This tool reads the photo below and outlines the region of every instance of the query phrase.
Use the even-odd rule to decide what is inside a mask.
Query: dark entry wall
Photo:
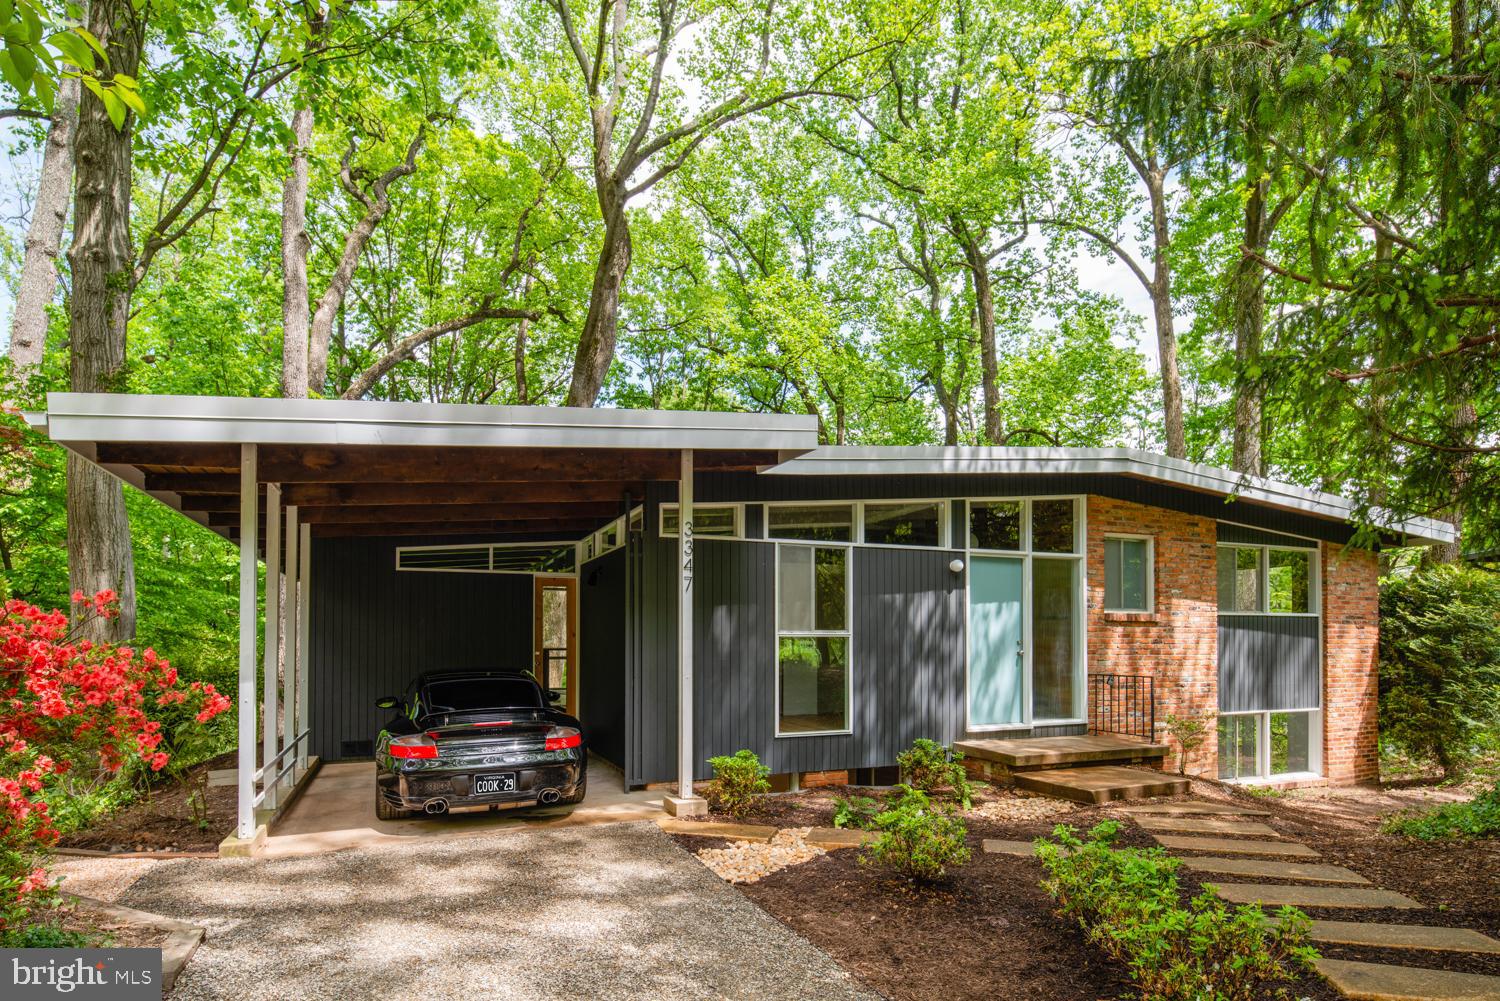
[[[424,545],[436,540],[404,538],[313,539],[311,575],[309,705],[312,751],[326,761],[371,755],[370,743],[386,716],[372,704],[381,695],[401,693],[415,676],[426,670],[484,668],[531,668],[532,578],[528,575],[395,571],[395,550],[398,545]]]
[[[583,566],[580,575],[579,596],[579,716],[586,732],[590,752],[616,765],[623,763],[626,730],[625,707],[627,637],[627,554],[625,549],[617,549]]]

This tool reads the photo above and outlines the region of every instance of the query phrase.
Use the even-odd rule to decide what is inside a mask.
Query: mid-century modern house
[[[948,741],[1106,732],[1160,741],[1166,714],[1217,714],[1219,736],[1199,751],[1189,770],[1237,781],[1360,781],[1376,777],[1377,560],[1370,548],[1352,547],[1351,504],[1324,493],[1129,449],[819,446],[813,417],[299,400],[54,394],[33,421],[59,443],[242,546],[241,752],[261,741],[263,768],[241,767],[242,795],[253,806],[295,760],[366,758],[381,717],[373,702],[429,668],[510,667],[534,670],[584,722],[592,752],[618,765],[628,786],[706,778],[708,757],[749,747],[776,773],[798,775],[886,768],[918,736]],[[1449,541],[1449,525],[1418,518],[1384,526],[1384,545]],[[288,639],[287,685],[255,691],[258,648],[276,648],[278,633]],[[290,583],[284,608],[268,585],[265,637],[256,635],[257,558]]]

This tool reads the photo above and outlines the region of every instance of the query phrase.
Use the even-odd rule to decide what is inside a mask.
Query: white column
[[[277,731],[278,715],[278,666],[279,662],[280,574],[279,568],[281,537],[280,526],[280,488],[278,484],[268,484],[265,516],[266,534],[263,674],[262,760],[269,766],[280,750]],[[273,787],[267,805],[274,808],[276,794]]]
[[[296,712],[298,732],[308,728],[308,685],[311,668],[311,660],[309,650],[311,555],[310,525],[304,523],[300,527],[299,561],[300,595],[298,606],[298,626],[297,631],[299,655],[296,689]],[[297,756],[300,765],[305,765],[309,756],[309,743],[305,741],[299,745]]]
[[[679,757],[679,796],[685,800],[693,797],[694,750],[693,745],[693,603],[692,599],[694,544],[693,523],[693,479],[694,459],[692,450],[681,450],[681,465],[679,485],[679,534],[678,591],[679,600],[678,623],[679,701],[678,741]]]
[[[255,825],[255,783],[257,694],[255,690],[257,639],[258,543],[257,448],[255,444],[241,444],[240,508],[239,671],[238,698],[238,836],[243,840],[253,836]]]
[[[285,549],[284,558],[285,600],[282,610],[282,633],[284,649],[283,685],[285,693],[285,702],[283,726],[283,746],[290,745],[299,731],[300,721],[296,714],[296,680],[299,672],[300,656],[297,643],[298,601],[298,545],[300,537],[298,506],[287,504],[285,512]]]

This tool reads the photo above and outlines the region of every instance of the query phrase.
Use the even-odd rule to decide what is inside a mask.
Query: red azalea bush
[[[187,704],[201,725],[230,708],[230,700],[204,681],[181,685],[176,670],[149,649],[139,653],[129,646],[94,643],[74,637],[64,612],[43,610],[19,600],[9,600],[0,614],[0,930],[19,922],[50,885],[40,861],[58,836],[41,795],[46,778],[79,766],[116,772],[128,761],[137,760],[152,771],[160,771],[170,760],[162,745],[161,724],[148,718],[146,707]],[[72,596],[80,619],[115,616],[115,593],[105,590],[88,599],[81,591]]]

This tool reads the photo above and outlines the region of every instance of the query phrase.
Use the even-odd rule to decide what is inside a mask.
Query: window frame
[[[773,566],[773,642],[772,646],[774,739],[852,735],[854,720],[854,693],[853,680],[855,669],[853,634],[853,550],[856,543],[800,540],[771,540],[775,548]],[[782,638],[843,638],[845,642],[845,728],[837,730],[783,732],[781,728],[782,717],[780,696],[782,679],[780,651]],[[781,583],[781,551],[783,547],[844,549],[845,567],[845,628],[841,630],[782,630],[780,613]],[[816,554],[809,565],[814,575],[813,595],[816,602]]]
[[[792,544],[849,546],[862,544],[862,505],[861,501],[843,500],[812,500],[810,501],[790,501],[768,502],[763,505],[763,529],[765,536],[763,541]],[[811,507],[848,507],[851,511],[850,533],[852,537],[848,540],[811,540],[780,537],[774,534],[771,514],[773,510],[789,508],[808,508]]]
[[[951,518],[952,498],[880,498],[856,502],[858,523],[857,544],[872,548],[906,550],[951,550]],[[866,506],[893,506],[911,505],[936,506],[938,510],[938,541],[937,545],[868,542],[866,538]]]
[[[740,540],[744,539],[744,504],[737,502],[722,502],[700,503],[695,502],[693,506],[695,514],[702,509],[730,510],[732,518],[732,533],[727,535],[713,534],[701,534],[695,527],[694,538],[721,539],[731,539]],[[678,537],[678,531],[668,532],[665,527],[666,515],[669,510],[675,513],[679,510],[679,504],[674,502],[660,504],[658,508],[657,533],[660,539],[674,539]]]
[[[965,713],[964,722],[967,733],[1016,731],[1037,726],[1075,725],[1088,722],[1088,579],[1086,554],[1088,506],[1087,494],[1046,494],[1040,495],[964,497],[962,514],[964,569],[964,624],[966,638],[971,632],[972,578],[968,568],[973,556],[1014,558],[1022,561],[1023,712],[1021,721],[1014,723],[973,725],[969,700],[971,666],[969,644],[965,643],[964,661]],[[1077,717],[1037,719],[1034,715],[1033,561],[1037,559],[1074,561],[1077,565],[1074,584],[1075,615],[1074,636],[1077,658],[1074,666],[1075,706],[1082,711]],[[1017,502],[1021,505],[1021,529],[1020,548],[1015,550],[979,548],[972,546],[969,521],[972,505],[976,503]],[[1038,552],[1032,549],[1032,501],[1068,500],[1073,502],[1074,553]]]
[[[1258,717],[1256,724],[1256,774],[1250,776],[1220,777],[1217,780],[1230,784],[1258,785],[1325,777],[1323,756],[1324,724],[1324,710],[1319,709],[1273,709],[1218,713],[1217,719],[1248,717]],[[1271,740],[1270,719],[1276,714],[1305,714],[1309,716],[1308,748],[1309,769],[1305,771],[1271,773]],[[1214,732],[1217,752],[1218,729],[1216,721]]]
[[[1215,549],[1216,608],[1219,616],[1322,617],[1321,546],[1309,539],[1307,545],[1218,542]],[[1222,549],[1257,550],[1257,567],[1258,581],[1257,608],[1252,611],[1221,608],[1218,592],[1218,555]],[[1270,609],[1270,553],[1273,551],[1306,553],[1308,557],[1308,610],[1303,612],[1279,612]]]
[[[1103,611],[1109,613],[1134,614],[1154,614],[1156,610],[1155,601],[1155,565],[1154,536],[1143,534],[1112,532],[1107,532],[1102,535],[1104,551],[1103,555],[1104,597],[1101,602]],[[1145,608],[1111,607],[1108,602],[1108,544],[1110,540],[1131,541],[1141,541],[1146,544],[1145,587]],[[1123,595],[1123,581],[1121,581],[1121,592]]]

